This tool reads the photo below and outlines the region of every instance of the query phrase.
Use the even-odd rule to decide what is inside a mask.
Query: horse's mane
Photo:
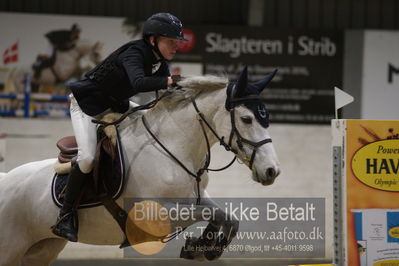
[[[211,92],[217,90],[222,89],[226,87],[228,83],[228,79],[225,77],[221,77],[209,75],[203,76],[192,76],[186,77],[182,80],[178,82],[178,85],[181,86],[181,89],[173,89],[170,94],[166,96],[159,102],[163,104],[157,104],[151,109],[131,114],[128,117],[129,119],[136,120],[144,114],[148,112],[153,113],[159,113],[159,115],[164,114],[164,109],[162,108],[167,108],[169,110],[178,110],[191,103],[190,99],[198,97],[201,94],[206,94],[206,92]],[[123,122],[120,127],[120,130],[132,124],[129,120],[129,122]],[[160,94],[165,93],[161,91]],[[126,119],[123,121],[127,121]]]
[[[190,76],[185,78],[178,82],[178,84],[182,89],[177,89],[163,100],[167,105],[175,106],[180,105],[186,102],[190,102],[186,100],[188,100],[192,98],[196,98],[200,93],[204,92],[208,92],[224,88],[228,85],[228,79],[225,77],[221,77],[209,75],[203,76]]]

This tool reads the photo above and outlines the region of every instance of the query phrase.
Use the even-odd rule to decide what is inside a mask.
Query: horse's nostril
[[[269,168],[266,170],[266,174],[267,178],[275,178],[276,176],[276,172],[274,168]]]

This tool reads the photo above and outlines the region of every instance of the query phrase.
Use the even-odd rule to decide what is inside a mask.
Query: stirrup
[[[78,228],[78,222],[77,218],[74,214],[75,210],[71,210],[63,215],[58,217],[56,223],[52,226],[51,227],[52,233],[53,233],[58,236],[68,240],[72,242],[77,242]],[[59,225],[67,219],[68,218],[72,219],[72,227],[68,229],[71,229],[69,230],[65,230],[65,228],[59,228]]]
[[[62,216],[59,215],[57,218],[57,219],[56,223],[52,226],[49,228],[53,229],[57,227],[60,223],[70,216],[73,215],[73,210],[72,210],[68,212],[67,212]]]

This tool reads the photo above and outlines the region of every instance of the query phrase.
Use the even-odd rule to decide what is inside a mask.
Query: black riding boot
[[[76,201],[80,195],[82,188],[83,183],[87,175],[81,172],[77,163],[72,167],[72,168],[68,178],[68,182],[65,193],[63,206],[60,211],[56,224],[52,228],[52,232],[57,235],[66,239],[73,242],[77,242],[78,220],[76,206],[74,206]]]

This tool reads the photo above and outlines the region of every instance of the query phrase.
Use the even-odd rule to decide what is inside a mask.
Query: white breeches
[[[72,124],[75,135],[76,140],[78,147],[78,153],[77,162],[81,171],[84,173],[89,173],[92,169],[96,150],[97,140],[97,125],[90,120],[101,118],[107,111],[99,115],[92,117],[86,114],[82,111],[73,95],[71,93],[70,97],[71,101],[70,109]]]
[[[78,153],[77,162],[81,171],[84,173],[89,173],[93,168],[93,164],[96,150],[97,142],[97,125],[92,122],[93,119],[100,120],[105,115],[112,112],[112,110],[108,109],[96,116],[92,117],[84,113],[79,106],[76,100],[72,94],[69,95],[71,102],[70,107],[70,111],[73,129],[78,147]],[[139,105],[131,101],[130,100],[129,105],[130,109]],[[139,111],[136,113],[143,113],[146,111]]]

